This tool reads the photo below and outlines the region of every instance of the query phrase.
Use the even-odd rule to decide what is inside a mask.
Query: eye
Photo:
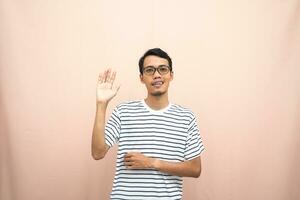
[[[160,68],[160,72],[163,73],[167,73],[169,70],[170,69],[166,66],[161,66]]]
[[[149,74],[153,73],[155,69],[152,68],[152,67],[148,67],[144,69],[144,72],[148,74]]]

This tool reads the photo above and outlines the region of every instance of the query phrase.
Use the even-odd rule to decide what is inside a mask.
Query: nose
[[[155,70],[155,74],[154,72],[153,77],[154,79],[162,77],[161,76],[161,74],[157,71],[159,70]]]

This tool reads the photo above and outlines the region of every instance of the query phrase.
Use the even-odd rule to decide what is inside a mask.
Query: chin
[[[153,96],[157,96],[155,97],[160,96],[161,96],[165,94],[167,92],[155,91],[157,92],[152,92],[151,95]]]

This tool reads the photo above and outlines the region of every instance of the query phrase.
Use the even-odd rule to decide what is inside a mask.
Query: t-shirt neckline
[[[171,103],[169,101],[169,104],[165,107],[161,109],[157,110],[155,110],[148,106],[146,102],[145,103],[145,99],[143,99],[141,100],[144,107],[151,113],[156,113],[157,114],[162,113],[166,111],[171,107]]]

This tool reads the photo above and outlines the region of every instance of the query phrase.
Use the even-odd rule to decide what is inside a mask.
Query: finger
[[[105,83],[107,79],[107,76],[108,70],[105,70],[103,74],[103,82]]]
[[[115,79],[116,75],[116,72],[114,70],[110,78],[110,82],[113,83]]]
[[[103,82],[103,73],[100,73],[98,78],[98,82],[101,83]]]
[[[129,153],[126,153],[124,156],[124,159],[129,159],[133,156]]]
[[[117,93],[119,90],[121,85],[119,84],[117,85],[113,85],[112,89]]]
[[[125,153],[125,156],[130,156],[131,154],[132,153],[129,152]]]
[[[111,73],[111,69],[110,67],[107,71],[107,74],[105,82],[109,82],[110,80]]]
[[[107,80],[107,82],[111,84],[111,88],[112,86],[116,76],[116,72],[115,71],[111,71],[111,73]]]
[[[133,162],[127,161],[123,163],[125,164],[123,165],[128,166],[132,166],[133,164]]]
[[[124,157],[124,162],[130,162],[131,161],[130,157]]]

